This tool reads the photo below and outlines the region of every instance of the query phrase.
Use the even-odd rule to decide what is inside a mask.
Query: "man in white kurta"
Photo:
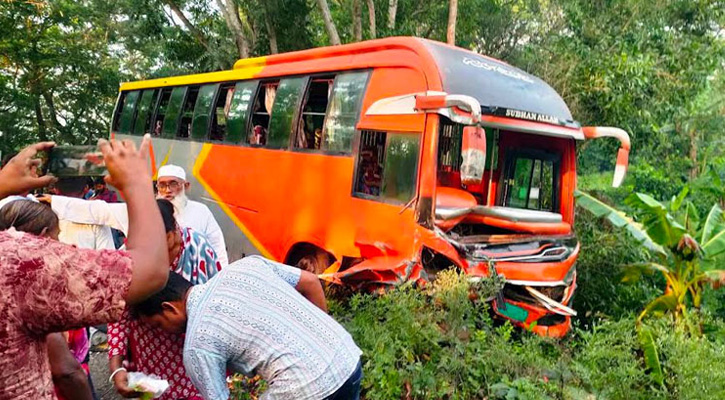
[[[172,202],[175,206],[177,223],[182,227],[188,227],[205,235],[217,254],[218,261],[225,267],[228,263],[228,255],[222,231],[209,208],[205,204],[187,199],[186,192],[190,186],[183,168],[173,165],[166,165],[159,168],[157,184],[159,198],[164,198]],[[108,203],[98,200],[84,200],[61,196],[52,196],[51,206],[61,220],[66,220],[84,224],[106,225],[112,228],[117,229],[127,234],[128,230],[128,215],[125,203]]]
[[[67,219],[59,218],[59,226],[60,230],[59,239],[62,243],[71,244],[75,245],[80,248],[99,250],[106,249],[115,249],[115,246],[111,230],[108,226],[95,224],[78,223]],[[62,178],[56,183],[56,187],[63,196],[78,198],[82,198],[84,189],[86,185],[86,178],[82,177],[74,177],[72,178]]]

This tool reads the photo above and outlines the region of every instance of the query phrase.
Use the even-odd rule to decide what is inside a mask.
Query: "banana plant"
[[[635,222],[632,218],[583,192],[576,192],[577,204],[597,216],[607,219],[616,226],[626,228],[638,242],[650,250],[653,260],[628,266],[624,279],[630,281],[638,278],[643,272],[658,273],[662,274],[666,281],[666,287],[663,294],[648,304],[638,317],[638,325],[645,316],[653,314],[671,313],[677,322],[682,322],[689,331],[698,329],[689,325],[688,304],[696,308],[700,307],[702,292],[709,281],[725,276],[725,271],[718,269],[725,258],[725,217],[719,205],[715,204],[710,210],[704,222],[701,221],[696,209],[692,203],[685,200],[690,189],[686,188],[665,205],[645,193],[635,193],[626,198],[625,203],[634,210],[640,222]]]

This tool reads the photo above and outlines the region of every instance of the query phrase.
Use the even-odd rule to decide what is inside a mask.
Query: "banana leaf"
[[[659,313],[663,313],[667,311],[672,311],[676,309],[678,304],[677,296],[673,294],[665,294],[658,297],[647,305],[638,318],[638,321],[640,321],[647,315],[655,312]]]
[[[664,255],[666,254],[663,248],[654,242],[643,228],[642,225],[627,217],[625,213],[618,210],[597,199],[591,195],[582,191],[576,190],[574,193],[578,205],[590,212],[598,218],[604,218],[618,228],[625,228],[635,239],[649,250]]]
[[[705,255],[702,265],[704,270],[709,270],[717,268],[721,266],[725,263],[725,231],[725,217],[721,208],[716,204],[711,209],[706,220],[702,232],[700,244]]]
[[[644,360],[646,366],[649,370],[651,378],[659,385],[664,387],[664,374],[660,360],[654,336],[651,330],[645,326],[640,326],[638,329],[638,337],[641,348],[643,352]]]
[[[631,283],[635,282],[639,280],[643,274],[651,275],[655,272],[660,272],[666,274],[670,272],[668,268],[659,264],[650,262],[630,264],[623,266],[624,272],[621,281],[625,283]]]
[[[644,229],[653,242],[671,248],[677,244],[686,230],[684,226],[677,222],[664,205],[650,196],[642,193],[633,193],[624,200],[626,204],[640,211],[642,220],[641,222]]]

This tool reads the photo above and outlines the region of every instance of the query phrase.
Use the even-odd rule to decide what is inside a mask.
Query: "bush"
[[[619,318],[639,312],[650,301],[661,293],[664,282],[660,276],[646,276],[634,283],[622,283],[623,271],[622,266],[642,261],[648,258],[646,251],[638,244],[622,229],[616,228],[584,211],[577,213],[575,228],[581,247],[577,267],[577,289],[575,293],[574,307],[579,313],[578,323],[588,326],[595,318],[608,317]]]
[[[601,316],[587,325],[582,324],[563,340],[542,338],[504,323],[496,323],[491,319],[487,305],[479,300],[487,297],[480,286],[470,287],[466,278],[452,271],[445,271],[434,284],[422,291],[406,285],[384,294],[356,294],[346,304],[331,302],[332,315],[348,329],[363,352],[363,398],[368,400],[389,399],[626,399],[725,398],[725,368],[715,366],[725,366],[725,341],[691,337],[672,328],[672,323],[666,319],[654,320],[653,329],[664,369],[666,388],[659,387],[645,369],[635,328],[635,318],[620,304],[610,310],[623,310],[616,320],[608,316]],[[706,314],[698,318],[714,337],[725,338],[725,323]],[[641,289],[623,290],[624,294],[610,296],[613,302],[644,301]]]

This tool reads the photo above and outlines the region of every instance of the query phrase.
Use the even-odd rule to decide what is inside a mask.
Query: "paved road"
[[[122,400],[123,398],[117,394],[113,386],[108,381],[109,376],[108,365],[108,356],[107,352],[92,352],[90,354],[89,366],[95,389],[99,399],[102,400]]]

